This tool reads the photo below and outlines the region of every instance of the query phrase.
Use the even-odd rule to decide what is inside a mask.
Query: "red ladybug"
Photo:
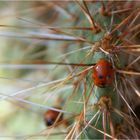
[[[56,120],[57,120],[57,123],[63,120],[63,114],[60,112],[52,110],[49,110],[44,113],[44,118],[46,126],[50,126],[53,125]],[[56,108],[59,109],[61,108]],[[59,118],[58,119],[58,117],[59,117]]]
[[[107,60],[103,59],[100,59],[96,64],[93,69],[93,77],[94,83],[95,85],[100,87],[104,87],[108,85],[111,85],[113,81],[114,77],[114,69],[112,67],[111,62],[110,64]]]

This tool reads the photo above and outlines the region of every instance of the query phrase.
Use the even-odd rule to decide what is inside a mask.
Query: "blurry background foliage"
[[[73,43],[65,41],[53,41],[39,38],[40,36],[48,34],[55,34],[54,30],[48,30],[45,26],[72,26],[77,25],[77,21],[79,21],[79,15],[78,5],[72,2],[66,3],[68,2],[55,2],[55,5],[53,2],[29,1],[0,1],[0,40],[1,44],[0,59],[1,62],[9,63],[8,61],[15,63],[19,61],[22,62],[30,60],[31,61],[38,60],[57,61],[65,59],[65,57],[61,57],[63,53],[75,50],[79,48],[84,45],[78,42]],[[65,87],[66,89],[54,90],[52,95],[51,91],[49,91],[49,87],[36,88],[37,85],[43,83],[57,79],[61,78],[68,74],[69,70],[64,66],[58,67],[55,71],[55,66],[48,66],[48,69],[39,68],[35,69],[29,68],[18,69],[14,68],[0,68],[0,90],[2,99],[6,97],[7,99],[0,101],[0,139],[6,138],[7,139],[21,139],[17,136],[27,136],[31,134],[36,134],[47,127],[44,124],[43,116],[44,110],[38,107],[18,101],[16,99],[8,97],[9,95],[24,99],[45,105],[51,106],[59,104],[57,100],[59,93],[61,94],[65,93],[66,94],[71,92],[71,90],[65,90],[72,88],[69,86]],[[80,55],[75,54],[70,55],[66,58],[70,58],[71,62],[76,62],[78,63],[85,54],[84,50]],[[75,31],[75,36],[83,34],[83,32],[79,30],[80,31]],[[31,87],[35,87],[35,89],[30,91],[25,91],[23,90]],[[85,25],[88,23],[84,20],[79,24]],[[3,93],[8,96],[2,96]],[[13,138],[7,136],[15,136]],[[57,136],[57,138],[61,137],[63,136]]]

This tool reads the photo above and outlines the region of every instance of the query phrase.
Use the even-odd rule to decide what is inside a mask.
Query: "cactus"
[[[12,19],[10,25],[5,24],[1,26],[11,31],[10,33],[4,30],[2,35],[9,38],[1,56],[1,66],[5,68],[1,70],[1,74],[9,78],[9,83],[18,87],[19,91],[7,94],[1,93],[1,100],[15,103],[14,109],[9,118],[7,117],[4,122],[8,120],[7,129],[12,129],[12,133],[21,133],[23,138],[28,139],[40,138],[43,139],[87,139],[136,139],[140,138],[139,133],[139,115],[135,109],[139,104],[139,92],[137,79],[140,75],[138,64],[139,58],[139,16],[140,8],[139,2],[119,1],[120,2],[104,1],[75,1],[53,2],[26,2],[9,2],[14,4],[15,13],[13,17],[17,19]],[[105,77],[110,78],[112,82],[103,86],[96,84],[93,74],[95,66],[101,59],[106,60],[112,65],[113,77]],[[48,118],[49,126],[43,125],[43,114],[49,110],[53,110],[51,115],[46,115]],[[27,121],[30,123],[25,126],[23,120]],[[49,118],[54,113],[54,118]],[[13,135],[12,137],[17,137]]]

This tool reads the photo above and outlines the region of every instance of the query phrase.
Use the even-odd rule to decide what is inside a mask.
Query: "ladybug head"
[[[45,122],[46,126],[50,126],[54,124],[55,120],[51,118],[47,118],[46,120],[45,118]]]

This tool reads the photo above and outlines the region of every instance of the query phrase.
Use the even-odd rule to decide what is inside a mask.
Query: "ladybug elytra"
[[[111,63],[104,59],[100,59],[96,64],[93,69],[93,76],[94,84],[99,87],[104,87],[108,85],[111,85],[113,81],[114,73],[114,69],[112,67]]]

